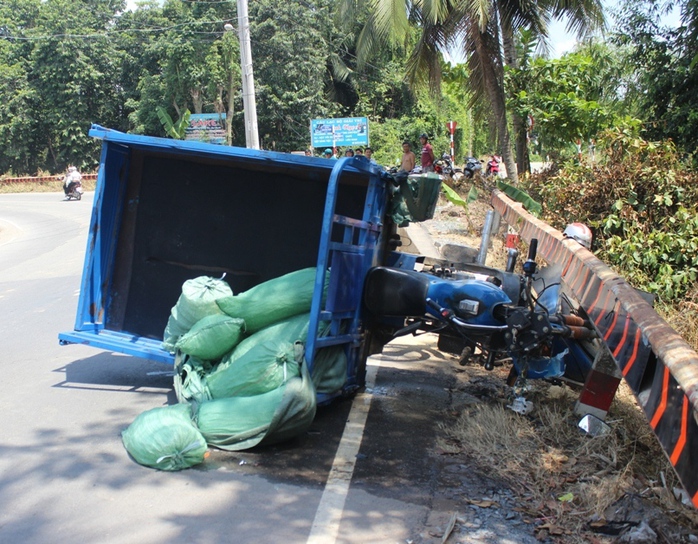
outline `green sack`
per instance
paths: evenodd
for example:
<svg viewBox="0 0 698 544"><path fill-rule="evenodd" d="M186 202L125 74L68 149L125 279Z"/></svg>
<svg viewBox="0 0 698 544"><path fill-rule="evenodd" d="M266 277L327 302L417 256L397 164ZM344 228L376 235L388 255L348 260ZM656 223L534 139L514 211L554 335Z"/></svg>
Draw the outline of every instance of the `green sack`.
<svg viewBox="0 0 698 544"><path fill-rule="evenodd" d="M237 396L253 396L268 392L281 386L293 377L300 376L299 363L303 357L302 346L296 346L284 340L274 340L258 344L236 359L232 355L224 359L221 363L212 373L205 377L207 388L211 398L216 399Z"/></svg>
<svg viewBox="0 0 698 544"><path fill-rule="evenodd" d="M347 369L348 363L344 346L339 345L322 348L316 351L313 363L312 380L318 393L330 394L335 393L341 390L347 380Z"/></svg>
<svg viewBox="0 0 698 544"><path fill-rule="evenodd" d="M232 296L232 291L228 284L222 280L206 276L201 276L184 282L181 295L173 308L164 333L162 348L174 353L174 347L178 339L192 328L194 324L206 316L224 313L217 306L216 301L221 298Z"/></svg>
<svg viewBox="0 0 698 544"><path fill-rule="evenodd" d="M169 406L154 408L139 415L127 429L122 432L122 440L126 449L136 462L142 465L167 471L176 471L201 463L204 459L207 448L206 440L196 427L192 420L192 406L188 404L178 404Z"/></svg>
<svg viewBox="0 0 698 544"><path fill-rule="evenodd" d="M251 448L261 443L268 444L280 442L305 433L312 423L316 412L316 394L305 364L301 364L301 376L291 379L280 387L265 394L249 397L234 397L203 402L199 405L196 420L201 431L210 445L231 451L237 451Z"/></svg>
<svg viewBox="0 0 698 544"><path fill-rule="evenodd" d="M223 398L202 402L198 407L196 419L198 427L208 443L222 449L231 450L247 449L242 444L249 442L259 443L267 433L276 411L283 398L285 388L281 387L261 395L249 397L233 397Z"/></svg>
<svg viewBox="0 0 698 544"><path fill-rule="evenodd" d="M241 341L234 349L228 360L232 361L240 357L259 344L275 341L283 341L292 344L298 341L305 343L307 339L310 318L310 314L306 313L285 319L269 326L255 333Z"/></svg>
<svg viewBox="0 0 698 544"><path fill-rule="evenodd" d="M265 282L235 296L229 296L218 300L218 306L227 315L244 319L248 332L253 333L281 320L310 311L316 274L316 267L296 271ZM324 290L325 294L329 281L329 272L325 276Z"/></svg>
<svg viewBox="0 0 698 544"><path fill-rule="evenodd" d="M201 360L179 352L175 354L175 365L174 388L176 396L179 402L184 403L188 402L208 400L212 398L208 389L206 377L213 367L210 362Z"/></svg>
<svg viewBox="0 0 698 544"><path fill-rule="evenodd" d="M245 327L244 319L234 318L224 315L209 315L196 322L193 327L176 342L175 348L186 354L205 360L216 361L220 359L234 348L242 338Z"/></svg>
<svg viewBox="0 0 698 544"><path fill-rule="evenodd" d="M283 398L278 406L268 430L261 443L266 445L281 442L304 434L310 427L315 417L317 405L316 392L306 366L305 361L301 366L301 376L292 379L283 386L284 392Z"/></svg>

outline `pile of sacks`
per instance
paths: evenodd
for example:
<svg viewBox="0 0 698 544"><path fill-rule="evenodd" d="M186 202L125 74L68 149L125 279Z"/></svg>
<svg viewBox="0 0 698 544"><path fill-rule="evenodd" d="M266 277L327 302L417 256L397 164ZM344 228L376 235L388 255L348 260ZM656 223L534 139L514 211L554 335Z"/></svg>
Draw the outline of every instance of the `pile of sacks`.
<svg viewBox="0 0 698 544"><path fill-rule="evenodd" d="M226 281L202 276L184 283L181 296L172 310L164 335L163 348L175 354L174 388L180 404L156 408L139 415L122 434L123 442L128 452L138 463L163 470L179 470L203 462L209 445L232 451L283 441L305 432L313 420L316 409L316 393L335 393L343 388L347 375L347 357L342 345L325 348L316 351L312 378L308 373L304 348L307 340L316 269L307 268L268 281L235 296ZM321 322L318 336L327 335L329 326ZM325 277L324 289L326 294L329 272Z"/></svg>

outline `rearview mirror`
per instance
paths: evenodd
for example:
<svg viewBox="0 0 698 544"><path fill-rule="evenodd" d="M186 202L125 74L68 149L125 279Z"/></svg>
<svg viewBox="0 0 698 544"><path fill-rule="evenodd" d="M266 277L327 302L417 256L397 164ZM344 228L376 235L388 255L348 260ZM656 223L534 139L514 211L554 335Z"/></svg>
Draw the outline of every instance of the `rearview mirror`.
<svg viewBox="0 0 698 544"><path fill-rule="evenodd" d="M590 414L586 414L578 423L578 427L591 436L594 437L610 433L611 427L599 418Z"/></svg>

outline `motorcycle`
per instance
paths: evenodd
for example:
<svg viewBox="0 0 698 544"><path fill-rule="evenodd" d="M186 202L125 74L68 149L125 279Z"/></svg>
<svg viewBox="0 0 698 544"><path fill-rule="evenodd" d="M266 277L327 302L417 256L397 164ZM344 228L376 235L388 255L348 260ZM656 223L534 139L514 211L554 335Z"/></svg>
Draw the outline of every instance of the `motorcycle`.
<svg viewBox="0 0 698 544"><path fill-rule="evenodd" d="M480 173L482 169L482 165L481 161L474 157L466 157L465 159L464 174L466 178L473 178L476 173Z"/></svg>
<svg viewBox="0 0 698 544"><path fill-rule="evenodd" d="M490 160L487 163L485 175L488 177L493 176L497 177L499 175L500 165L501 160L497 155L492 155Z"/></svg>
<svg viewBox="0 0 698 544"><path fill-rule="evenodd" d="M440 159L435 162L434 167L435 173L441 175L444 181L450 186L457 184L463 178L463 173L461 169L454 167L449 154L445 152Z"/></svg>
<svg viewBox="0 0 698 544"><path fill-rule="evenodd" d="M64 184L64 191L66 196L65 200L81 200L84 191L82 186L81 181L71 181L66 185Z"/></svg>
<svg viewBox="0 0 698 544"><path fill-rule="evenodd" d="M523 275L513 272L519 252L511 248L506 270L499 270L477 265L462 265L460 271L437 265L427 272L387 267L375 267L368 272L364 289L364 305L384 339L429 332L439 334L438 349L458 355L460 364L478 362L488 370L506 363L512 363L508 383L520 398L527 379L559 379L577 383L583 382L591 367L595 353L599 348L596 332L581 309L574 309L572 302L561 294L559 267L545 268L537 275L536 252L538 243L534 238L530 245L528 257L523 266Z"/></svg>

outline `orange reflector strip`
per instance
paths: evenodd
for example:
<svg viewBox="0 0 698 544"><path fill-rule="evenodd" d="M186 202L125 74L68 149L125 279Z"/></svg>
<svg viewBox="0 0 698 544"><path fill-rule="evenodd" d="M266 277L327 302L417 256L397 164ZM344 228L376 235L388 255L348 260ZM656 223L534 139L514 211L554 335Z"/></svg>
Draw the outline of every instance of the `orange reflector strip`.
<svg viewBox="0 0 698 544"><path fill-rule="evenodd" d="M675 467L682 453L686 442L688 413L688 401L686 396L684 394L682 409L681 432L679 438L671 455L670 460L673 466Z"/></svg>
<svg viewBox="0 0 698 544"><path fill-rule="evenodd" d="M663 381L661 399L660 403L650 423L652 430L656 429L656 427L661 419L666 408L667 402L668 392L669 374L668 370L664 367L662 367L663 375Z"/></svg>

